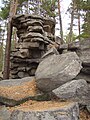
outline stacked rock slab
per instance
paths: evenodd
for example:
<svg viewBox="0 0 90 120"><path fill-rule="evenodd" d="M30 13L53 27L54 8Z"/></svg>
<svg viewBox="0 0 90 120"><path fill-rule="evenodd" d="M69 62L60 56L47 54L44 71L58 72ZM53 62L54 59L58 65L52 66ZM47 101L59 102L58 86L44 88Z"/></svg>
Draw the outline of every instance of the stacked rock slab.
<svg viewBox="0 0 90 120"><path fill-rule="evenodd" d="M39 16L27 15L16 15L15 17L14 15L12 22L13 26L17 28L17 35L19 39L18 38L18 43L14 51L12 51L11 58L11 78L21 78L29 76L33 76L40 61L41 56L47 51L47 46L51 43L53 43L54 39L54 32L55 24L53 20L45 18Z"/></svg>

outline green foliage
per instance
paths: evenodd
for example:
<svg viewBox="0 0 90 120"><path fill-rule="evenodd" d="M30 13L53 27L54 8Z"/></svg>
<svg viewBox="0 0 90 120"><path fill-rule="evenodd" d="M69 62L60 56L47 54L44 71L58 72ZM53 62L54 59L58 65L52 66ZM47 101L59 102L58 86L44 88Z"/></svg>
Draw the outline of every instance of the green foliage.
<svg viewBox="0 0 90 120"><path fill-rule="evenodd" d="M70 40L70 34L68 34L64 36L64 40L67 44L69 40L70 42L69 38ZM72 36L72 41L71 42L76 40L77 38L76 34L73 33Z"/></svg>
<svg viewBox="0 0 90 120"><path fill-rule="evenodd" d="M1 18L5 20L5 18L6 20L9 14L9 7L10 6L1 8L0 15Z"/></svg>
<svg viewBox="0 0 90 120"><path fill-rule="evenodd" d="M51 17L55 17L56 15L55 11L56 5L57 0L42 0L42 4L41 7L46 11L47 15L49 15Z"/></svg>
<svg viewBox="0 0 90 120"><path fill-rule="evenodd" d="M5 18L6 20L9 14L10 5L10 1L8 0L3 0L3 5L5 6L1 7L0 13L0 17L5 20Z"/></svg>

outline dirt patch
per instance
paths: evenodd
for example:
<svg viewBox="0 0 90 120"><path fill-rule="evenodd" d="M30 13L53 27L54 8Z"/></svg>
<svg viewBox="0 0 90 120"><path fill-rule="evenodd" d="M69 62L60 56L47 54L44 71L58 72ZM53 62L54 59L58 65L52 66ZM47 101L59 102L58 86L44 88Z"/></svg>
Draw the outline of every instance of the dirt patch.
<svg viewBox="0 0 90 120"><path fill-rule="evenodd" d="M39 91L36 86L35 80L33 80L29 82L24 82L24 83L18 86L10 86L12 87L8 86L10 87L0 86L0 96L2 96L9 99L19 100L26 97L30 96L34 96L38 94L39 92Z"/></svg>
<svg viewBox="0 0 90 120"><path fill-rule="evenodd" d="M8 109L11 111L16 110L29 111L38 111L47 110L51 110L55 109L62 108L66 107L72 104L74 102L70 103L72 102L67 102L53 101L42 101L38 102L40 101L34 101L30 100L18 106L14 107L9 107Z"/></svg>

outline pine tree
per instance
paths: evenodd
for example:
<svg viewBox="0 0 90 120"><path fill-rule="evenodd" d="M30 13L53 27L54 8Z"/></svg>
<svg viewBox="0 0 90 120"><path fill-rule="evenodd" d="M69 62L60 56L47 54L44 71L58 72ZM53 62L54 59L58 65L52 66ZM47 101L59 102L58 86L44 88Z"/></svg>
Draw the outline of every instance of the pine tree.
<svg viewBox="0 0 90 120"><path fill-rule="evenodd" d="M17 7L17 3L18 1L17 0L13 0L12 2L11 0L10 9L9 18L8 22L7 31L7 38L6 45L5 56L4 69L3 75L3 79L9 79L9 75L10 69L9 71L10 63L10 55L11 43L12 29L12 17L15 15Z"/></svg>

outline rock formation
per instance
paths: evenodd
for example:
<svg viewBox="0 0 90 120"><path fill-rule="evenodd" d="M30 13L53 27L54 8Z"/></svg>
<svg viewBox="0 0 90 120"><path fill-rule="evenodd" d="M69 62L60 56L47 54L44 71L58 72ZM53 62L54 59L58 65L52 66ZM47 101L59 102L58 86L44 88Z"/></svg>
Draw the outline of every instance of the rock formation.
<svg viewBox="0 0 90 120"><path fill-rule="evenodd" d="M11 55L11 78L15 78L17 79L12 79L0 81L0 120L90 120L90 115L84 113L84 119L82 119L81 113L81 109L84 108L90 114L90 39L85 40L83 41L75 42L67 44L63 44L59 46L60 42L54 39L54 28L55 24L52 20L44 18L38 16L28 15L16 15L12 20L13 26L17 28L18 43L15 49Z"/></svg>
<svg viewBox="0 0 90 120"><path fill-rule="evenodd" d="M54 36L55 22L53 20L44 18L39 16L27 15L17 15L13 17L13 21L12 22L13 26L17 28L18 43L14 51L12 51L11 58L11 78L21 78L29 76L34 76L35 74L36 69L38 65L43 54L47 51L49 43L50 44L54 44L55 42Z"/></svg>

